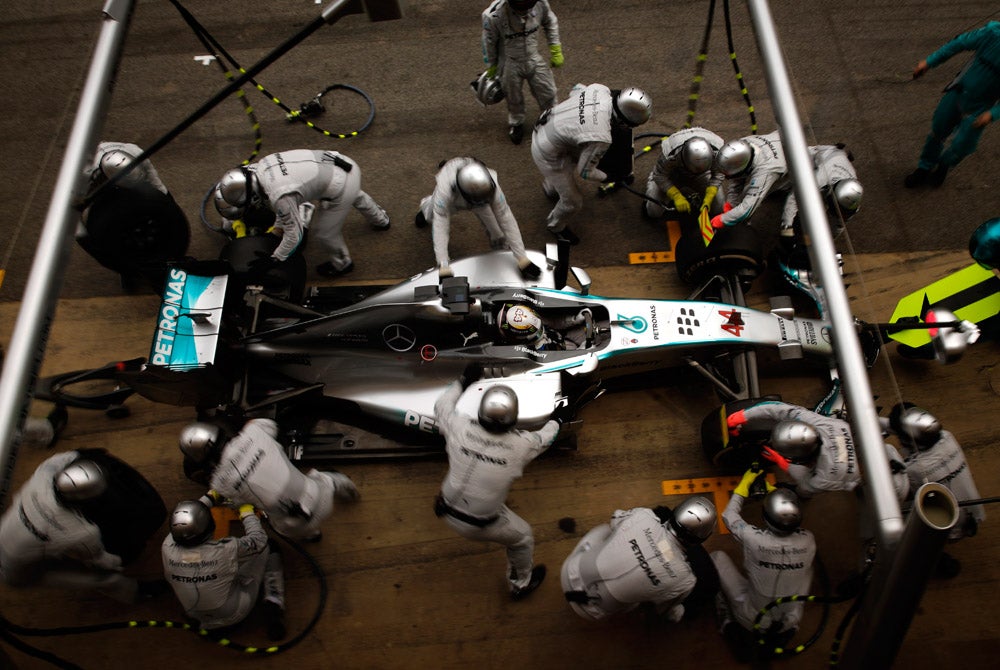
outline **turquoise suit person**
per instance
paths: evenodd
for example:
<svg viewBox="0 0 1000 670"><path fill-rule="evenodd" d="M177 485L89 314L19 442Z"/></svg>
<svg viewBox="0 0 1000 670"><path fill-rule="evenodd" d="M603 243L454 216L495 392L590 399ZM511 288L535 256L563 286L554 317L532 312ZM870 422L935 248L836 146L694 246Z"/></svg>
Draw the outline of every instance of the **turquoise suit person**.
<svg viewBox="0 0 1000 670"><path fill-rule="evenodd" d="M931 130L926 139L916 170L905 178L905 185L911 188L927 183L937 187L942 183L949 169L974 152L985 127L992 121L1000 117L1000 22L992 21L980 28L962 33L941 47L916 66L913 72L914 80L959 53L966 51L974 51L972 59L946 88L932 119ZM953 133L952 141L946 149L945 143Z"/></svg>

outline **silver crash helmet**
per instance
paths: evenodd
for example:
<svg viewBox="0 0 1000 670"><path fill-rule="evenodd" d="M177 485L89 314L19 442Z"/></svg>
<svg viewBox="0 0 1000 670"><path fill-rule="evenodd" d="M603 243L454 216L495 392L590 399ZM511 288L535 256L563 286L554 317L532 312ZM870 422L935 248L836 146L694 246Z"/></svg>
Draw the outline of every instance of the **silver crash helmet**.
<svg viewBox="0 0 1000 670"><path fill-rule="evenodd" d="M498 327L505 341L513 343L528 344L534 344L543 336L543 322L538 313L531 307L522 303L505 303L498 314Z"/></svg>
<svg viewBox="0 0 1000 670"><path fill-rule="evenodd" d="M108 484L104 471L93 461L86 459L79 459L69 464L54 477L53 485L58 496L61 500L69 502L78 502L92 499L102 494L107 490Z"/></svg>
<svg viewBox="0 0 1000 670"><path fill-rule="evenodd" d="M708 141L701 137L692 137L684 142L680 149L680 157L681 163L686 171L694 175L702 174L710 169L714 160L715 153Z"/></svg>
<svg viewBox="0 0 1000 670"><path fill-rule="evenodd" d="M942 426L939 420L929 412L911 403L900 403L895 406L890 414L890 426L904 443L916 446L920 450L926 450L936 444L940 437Z"/></svg>
<svg viewBox="0 0 1000 670"><path fill-rule="evenodd" d="M617 117L631 127L636 127L645 123L651 118L652 110L651 97L644 91L636 87L627 87L616 94L613 99L613 107Z"/></svg>
<svg viewBox="0 0 1000 670"><path fill-rule="evenodd" d="M228 218L239 218L254 201L259 187L253 170L249 167L238 167L227 170L220 179L216 187L218 196L215 200L216 207L220 214Z"/></svg>
<svg viewBox="0 0 1000 670"><path fill-rule="evenodd" d="M766 523L773 531L783 534L790 533L799 528L802 520L802 514L798 496L793 492L784 488L778 488L766 495L762 507L762 514Z"/></svg>
<svg viewBox="0 0 1000 670"><path fill-rule="evenodd" d="M170 517L170 534L176 543L183 546L195 546L201 544L210 538L215 529L215 523L209 507L199 500L187 500L177 504Z"/></svg>
<svg viewBox="0 0 1000 670"><path fill-rule="evenodd" d="M498 385L487 389L482 396L478 413L479 423L486 429L492 432L505 432L516 425L518 413L518 401L516 393L508 386Z"/></svg>
<svg viewBox="0 0 1000 670"><path fill-rule="evenodd" d="M833 202L845 218L849 217L859 210L864 191L862 185L857 179L847 178L839 181L833 186L832 193Z"/></svg>
<svg viewBox="0 0 1000 670"><path fill-rule="evenodd" d="M773 427L770 437L771 442L770 446L782 456L792 462L801 463L808 461L818 449L820 444L820 435L812 425L803 421L791 420L784 420L779 422Z"/></svg>
<svg viewBox="0 0 1000 670"><path fill-rule="evenodd" d="M456 188L465 200L472 206L482 206L487 204L492 200L496 187L495 183L487 167L477 160L470 160L467 164L458 169L456 176Z"/></svg>
<svg viewBox="0 0 1000 670"><path fill-rule="evenodd" d="M754 153L752 146L746 140L740 139L736 139L725 143L719 151L718 160L719 170L727 177L734 177L740 175L750 167Z"/></svg>
<svg viewBox="0 0 1000 670"><path fill-rule="evenodd" d="M497 77L488 77L487 71L483 71L477 78L470 83L472 89L478 102L485 106L493 105L502 101L505 97L500 81Z"/></svg>
<svg viewBox="0 0 1000 670"><path fill-rule="evenodd" d="M669 528L684 545L698 545L705 541L712 533L717 522L717 513L715 505L707 498L700 496L693 496L688 498L675 507L672 515L668 521Z"/></svg>
<svg viewBox="0 0 1000 670"><path fill-rule="evenodd" d="M219 445L221 431L218 426L205 422L194 422L184 427L179 436L179 448L185 456L198 463L208 460L213 454Z"/></svg>
<svg viewBox="0 0 1000 670"><path fill-rule="evenodd" d="M216 184L213 195L214 203L217 212L225 218L231 220L237 220L243 215L244 208L231 205L227 202L222 195L220 184Z"/></svg>
<svg viewBox="0 0 1000 670"><path fill-rule="evenodd" d="M104 152L101 156L98 162L98 167L100 172L106 179L111 180L117 179L117 184L125 187L135 185L139 180L137 170L132 170L126 175L120 177L125 169L134 159L132 155L120 149L115 149Z"/></svg>

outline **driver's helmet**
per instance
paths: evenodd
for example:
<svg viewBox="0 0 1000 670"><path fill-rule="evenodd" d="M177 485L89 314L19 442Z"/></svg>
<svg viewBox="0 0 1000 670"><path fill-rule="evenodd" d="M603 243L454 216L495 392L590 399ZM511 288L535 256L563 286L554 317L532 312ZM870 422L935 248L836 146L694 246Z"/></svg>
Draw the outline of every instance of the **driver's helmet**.
<svg viewBox="0 0 1000 670"><path fill-rule="evenodd" d="M782 456L792 462L801 463L809 461L818 449L820 445L820 436L816 429L807 422L795 420L784 420L777 423L771 431L771 447Z"/></svg>
<svg viewBox="0 0 1000 670"><path fill-rule="evenodd" d="M613 98L613 109L616 117L630 127L636 127L645 123L650 119L652 112L652 105L650 96L644 91L636 87L629 87L617 92Z"/></svg>
<svg viewBox="0 0 1000 670"><path fill-rule="evenodd" d="M215 529L215 521L208 506L199 500L187 500L177 504L170 517L170 534L176 543L183 546L196 546L208 540L211 536Z"/></svg>
<svg viewBox="0 0 1000 670"><path fill-rule="evenodd" d="M935 445L940 437L942 426L939 420L929 412L909 402L903 402L894 406L890 413L890 426L895 434L906 444L916 446L918 450L925 450Z"/></svg>
<svg viewBox="0 0 1000 670"><path fill-rule="evenodd" d="M707 171L711 168L714 159L715 153L709 142L705 139L701 137L692 137L684 142L680 150L680 157L681 163L687 172L694 175L699 175Z"/></svg>
<svg viewBox="0 0 1000 670"><path fill-rule="evenodd" d="M744 173L751 165L754 154L753 147L745 139L736 139L725 143L719 151L718 162L720 171L727 177L735 177Z"/></svg>
<svg viewBox="0 0 1000 670"><path fill-rule="evenodd" d="M700 496L691 496L676 506L668 520L668 528L683 544L689 546L698 545L705 541L712 533L717 523L717 513L715 505L707 498Z"/></svg>
<svg viewBox="0 0 1000 670"><path fill-rule="evenodd" d="M543 337L544 329L542 320L538 313L531 307L523 303L505 303L500 311L498 319L498 326L502 335L506 341L524 344L534 344Z"/></svg>
<svg viewBox="0 0 1000 670"><path fill-rule="evenodd" d="M790 533L799 528L802 520L802 513L798 496L791 490L784 488L777 488L766 495L762 507L762 515L767 525L775 532L782 534Z"/></svg>
<svg viewBox="0 0 1000 670"><path fill-rule="evenodd" d="M495 183L487 167L477 160L470 160L467 164L458 169L456 176L456 188L469 205L476 207L488 204L493 198L496 188Z"/></svg>
<svg viewBox="0 0 1000 670"><path fill-rule="evenodd" d="M220 197L216 198L215 205L220 214L231 219L241 217L248 206L252 205L258 198L259 185L253 170L249 166L229 169L223 175L217 184L216 189Z"/></svg>
<svg viewBox="0 0 1000 670"><path fill-rule="evenodd" d="M832 202L846 219L857 212L860 207L863 194L863 188L861 184L857 179L851 178L839 180L832 188Z"/></svg>
<svg viewBox="0 0 1000 670"><path fill-rule="evenodd" d="M108 484L107 478L103 470L94 461L87 459L80 459L71 463L55 475L53 482L54 488L59 499L68 502L79 502L91 499L101 495L107 490Z"/></svg>
<svg viewBox="0 0 1000 670"><path fill-rule="evenodd" d="M491 432L504 432L512 428L516 425L518 413L518 399L516 393L508 386L498 385L487 389L482 396L478 413L478 420L483 427Z"/></svg>
<svg viewBox="0 0 1000 670"><path fill-rule="evenodd" d="M201 463L210 459L220 445L221 437L221 431L218 426L205 422L194 422L184 427L181 431L179 438L179 448L185 456L197 463Z"/></svg>

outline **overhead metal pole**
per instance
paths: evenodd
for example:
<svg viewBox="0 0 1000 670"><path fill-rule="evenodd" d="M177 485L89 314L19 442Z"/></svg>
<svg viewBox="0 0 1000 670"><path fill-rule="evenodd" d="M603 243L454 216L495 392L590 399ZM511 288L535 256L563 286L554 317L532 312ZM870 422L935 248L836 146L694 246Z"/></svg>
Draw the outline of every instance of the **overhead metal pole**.
<svg viewBox="0 0 1000 670"><path fill-rule="evenodd" d="M42 230L0 378L0 465L3 469L0 487L0 511L4 507L20 442L20 433L29 411L33 388L41 365L79 214L73 207L83 188L83 173L94 153L107 109L128 28L133 14L134 0L107 0L102 10L102 24L76 116Z"/></svg>
<svg viewBox="0 0 1000 670"><path fill-rule="evenodd" d="M826 213L816 180L796 102L767 0L746 0L783 142L804 227L810 238L809 257L827 296L833 345L862 472L866 502L875 525L878 550L869 588L847 643L843 667L862 668L868 658L882 658L887 668L898 650L910 621L910 615L886 602L887 595L909 591L923 593L928 571L904 569L911 563L925 564L932 558L912 553L913 543L902 547L903 518L893 485L865 361L844 286ZM880 617L878 635L856 633L861 622L871 622Z"/></svg>

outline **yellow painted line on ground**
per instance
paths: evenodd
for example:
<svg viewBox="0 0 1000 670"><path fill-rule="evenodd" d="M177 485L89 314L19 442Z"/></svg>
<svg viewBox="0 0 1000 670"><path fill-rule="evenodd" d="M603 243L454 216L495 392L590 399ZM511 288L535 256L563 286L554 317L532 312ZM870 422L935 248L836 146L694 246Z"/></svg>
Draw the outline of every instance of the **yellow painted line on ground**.
<svg viewBox="0 0 1000 670"><path fill-rule="evenodd" d="M629 253L629 264L671 263L675 261L675 251L677 243L680 237L680 225L678 221L666 221L666 228L670 249L665 251L641 252L637 252Z"/></svg>
<svg viewBox="0 0 1000 670"><path fill-rule="evenodd" d="M722 512L727 505L732 492L740 482L742 475L724 476L668 480L662 481L661 488L663 495L681 495L685 496L698 495L711 495L718 512L717 525L717 532L721 534L729 533L722 520ZM775 484L774 474L768 473L765 477L770 484Z"/></svg>

